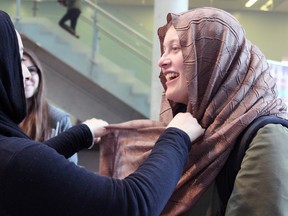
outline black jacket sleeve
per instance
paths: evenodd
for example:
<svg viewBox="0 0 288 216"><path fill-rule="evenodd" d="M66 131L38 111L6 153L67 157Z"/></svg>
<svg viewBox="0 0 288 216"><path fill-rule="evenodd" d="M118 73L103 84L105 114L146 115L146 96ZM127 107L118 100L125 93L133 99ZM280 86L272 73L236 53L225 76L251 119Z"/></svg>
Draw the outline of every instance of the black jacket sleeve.
<svg viewBox="0 0 288 216"><path fill-rule="evenodd" d="M173 128L168 128L160 137L150 155L144 163L139 168L136 172L121 180L98 175L78 166L70 162L60 155L54 150L42 144L34 143L27 143L22 145L21 151L15 152L11 160L7 160L7 168L1 181L3 191L1 195L1 201L6 210L12 215L59 215L63 216L68 215L83 215L87 216L92 215L147 215L151 216L160 214L165 205L172 193L182 173L187 160L191 144L188 135L179 129Z"/></svg>
<svg viewBox="0 0 288 216"><path fill-rule="evenodd" d="M93 137L87 125L83 124L78 124L80 125L74 126L54 137L44 142L44 144L45 144L54 149L60 154L67 158L71 157L73 154L85 148L87 148L92 145L93 141Z"/></svg>

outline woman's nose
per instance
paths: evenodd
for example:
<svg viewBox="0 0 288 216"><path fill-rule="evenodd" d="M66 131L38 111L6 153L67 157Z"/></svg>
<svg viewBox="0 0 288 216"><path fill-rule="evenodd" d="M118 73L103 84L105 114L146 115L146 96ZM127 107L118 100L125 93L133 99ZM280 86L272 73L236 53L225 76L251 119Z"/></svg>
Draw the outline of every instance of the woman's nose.
<svg viewBox="0 0 288 216"><path fill-rule="evenodd" d="M170 65L171 63L171 59L164 55L162 55L160 59L158 61L158 65L160 68L164 68Z"/></svg>
<svg viewBox="0 0 288 216"><path fill-rule="evenodd" d="M22 63L22 70L24 82L25 80L29 80L31 76L31 74L29 70L28 69L25 64Z"/></svg>

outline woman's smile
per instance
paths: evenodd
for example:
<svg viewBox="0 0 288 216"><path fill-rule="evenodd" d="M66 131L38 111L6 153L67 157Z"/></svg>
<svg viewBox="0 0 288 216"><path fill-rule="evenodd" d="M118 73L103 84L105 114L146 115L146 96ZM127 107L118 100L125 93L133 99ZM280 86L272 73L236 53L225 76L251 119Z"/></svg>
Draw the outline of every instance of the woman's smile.
<svg viewBox="0 0 288 216"><path fill-rule="evenodd" d="M166 74L165 72L165 77L167 81L166 83L175 79L180 76L179 75L179 74L175 72L167 72Z"/></svg>

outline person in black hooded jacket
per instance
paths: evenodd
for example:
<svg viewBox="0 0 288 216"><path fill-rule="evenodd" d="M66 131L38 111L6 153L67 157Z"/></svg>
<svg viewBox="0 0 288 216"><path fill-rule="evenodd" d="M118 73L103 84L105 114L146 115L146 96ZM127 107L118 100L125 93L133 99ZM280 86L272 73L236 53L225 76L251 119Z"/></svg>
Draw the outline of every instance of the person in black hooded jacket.
<svg viewBox="0 0 288 216"><path fill-rule="evenodd" d="M30 140L18 126L26 114L26 101L24 91L24 79L30 76L28 69L21 61L23 53L23 45L19 34L15 29L9 15L0 10L0 135L0 215L62 215L151 215L159 215L174 189L183 171L192 142L200 136L204 131L190 113L179 113L169 124L167 128L158 140L148 159L133 173L124 179L114 179L98 175L76 165L65 159L81 149L89 147L94 140L110 132L106 122L95 118L73 127L53 138L42 143Z"/></svg>

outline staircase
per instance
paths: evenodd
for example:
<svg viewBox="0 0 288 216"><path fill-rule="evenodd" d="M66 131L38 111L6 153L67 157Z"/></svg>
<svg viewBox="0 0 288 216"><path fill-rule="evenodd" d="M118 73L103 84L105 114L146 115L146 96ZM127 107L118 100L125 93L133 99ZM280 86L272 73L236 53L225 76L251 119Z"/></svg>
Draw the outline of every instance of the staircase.
<svg viewBox="0 0 288 216"><path fill-rule="evenodd" d="M26 18L22 18L20 22L14 22L17 30L31 40L35 42L35 44L53 55L92 81L99 86L118 98L137 112L138 112L145 117L149 117L150 103L149 105L150 97L150 87L145 83L133 76L127 71L98 53L96 53L95 59L91 59L91 47L88 47L87 44L83 44L79 39L75 38L65 31L59 26L45 18L39 17L28 17Z"/></svg>

